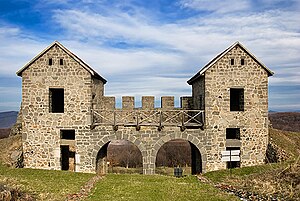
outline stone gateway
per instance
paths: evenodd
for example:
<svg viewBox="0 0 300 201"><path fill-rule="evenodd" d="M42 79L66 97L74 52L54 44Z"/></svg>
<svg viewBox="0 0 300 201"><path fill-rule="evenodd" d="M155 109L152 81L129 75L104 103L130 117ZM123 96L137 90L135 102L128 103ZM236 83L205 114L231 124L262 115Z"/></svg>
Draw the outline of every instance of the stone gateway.
<svg viewBox="0 0 300 201"><path fill-rule="evenodd" d="M105 173L107 169L107 146L113 140L128 140L137 146L141 152L143 160L143 174L155 174L155 164L157 153L163 144L171 140L182 139L187 141L191 144L192 167L192 174L234 167L242 167L263 164L268 142L268 77L274 74L238 41L232 45L213 59L188 81L192 88L192 97L180 97L181 108L174 108L174 97L168 96L161 97L161 108L154 108L154 96L142 96L142 108L134 108L134 97L127 96L122 98L122 108L115 108L115 98L104 96L104 85L107 81L83 61L56 40L16 73L22 77L22 135L24 162L26 168L50 169L55 170L67 170L79 172L94 172ZM227 150L240 150L240 161L230 162L222 162L221 153Z"/></svg>

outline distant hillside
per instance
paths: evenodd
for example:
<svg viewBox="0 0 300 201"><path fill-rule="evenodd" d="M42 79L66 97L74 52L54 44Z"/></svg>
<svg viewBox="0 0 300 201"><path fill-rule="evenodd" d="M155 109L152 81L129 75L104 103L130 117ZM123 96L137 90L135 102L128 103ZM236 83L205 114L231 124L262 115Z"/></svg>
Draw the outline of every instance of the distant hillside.
<svg viewBox="0 0 300 201"><path fill-rule="evenodd" d="M14 111L10 111L8 112L0 112L0 128L8 128L12 127L15 123L17 118L18 112Z"/></svg>
<svg viewBox="0 0 300 201"><path fill-rule="evenodd" d="M9 136L10 132L11 129L9 128L0 128L0 139L5 138L7 138Z"/></svg>
<svg viewBox="0 0 300 201"><path fill-rule="evenodd" d="M281 130L297 132L300 132L300 112L277 112L275 113L269 113L269 119L271 123L273 128Z"/></svg>

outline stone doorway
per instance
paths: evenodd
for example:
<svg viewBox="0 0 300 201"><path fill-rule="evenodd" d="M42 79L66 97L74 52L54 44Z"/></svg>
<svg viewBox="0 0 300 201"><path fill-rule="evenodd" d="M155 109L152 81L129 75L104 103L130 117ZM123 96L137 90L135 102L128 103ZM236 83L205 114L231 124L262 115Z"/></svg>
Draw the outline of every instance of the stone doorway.
<svg viewBox="0 0 300 201"><path fill-rule="evenodd" d="M62 145L60 146L61 152L61 169L64 170L75 171L75 151L72 150L72 146L66 145Z"/></svg>

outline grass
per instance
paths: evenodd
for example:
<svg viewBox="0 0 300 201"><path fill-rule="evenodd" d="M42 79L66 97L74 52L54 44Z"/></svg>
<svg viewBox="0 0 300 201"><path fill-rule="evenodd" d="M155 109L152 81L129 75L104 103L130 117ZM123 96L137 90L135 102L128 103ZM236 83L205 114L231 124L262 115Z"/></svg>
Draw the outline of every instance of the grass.
<svg viewBox="0 0 300 201"><path fill-rule="evenodd" d="M152 175L145 175L131 174L123 175L113 174L109 174L104 178L97 183L96 186L87 200L90 201L95 201L100 199L103 200L112 200L116 201L121 200L132 200L137 201L141 200L145 201L149 200L238 200L236 197L222 192L215 188L207 184L200 183L195 176L188 176L180 178L170 177L172 176Z"/></svg>
<svg viewBox="0 0 300 201"><path fill-rule="evenodd" d="M300 132L292 132L279 130L273 129L269 129L270 139L273 142L292 156L291 158L295 160L300 154L300 145L299 147L300 139Z"/></svg>
<svg viewBox="0 0 300 201"><path fill-rule="evenodd" d="M85 184L94 174L75 173L63 171L57 171L30 169L20 169L10 168L4 165L0 165L0 183L6 184L7 186L19 189L22 191L28 192L32 194L39 200L65 200L67 194L79 192L81 186Z"/></svg>
<svg viewBox="0 0 300 201"><path fill-rule="evenodd" d="M91 194L87 199L88 201L109 199L114 200L184 200L238 200L235 196L224 193L213 187L207 184L200 183L195 176L187 176L180 178L176 178L172 176L129 174L108 174L97 183ZM38 200L49 200L54 201L65 200L67 195L79 192L81 186L85 184L94 174L75 173L64 171L29 169L20 169L10 168L4 165L0 164L0 183L4 184L8 186L31 194Z"/></svg>
<svg viewBox="0 0 300 201"><path fill-rule="evenodd" d="M215 171L209 172L205 174L204 175L212 181L215 182L222 182L237 177L245 177L251 175L258 174L256 175L262 174L267 172L271 172L276 169L277 169L286 165L288 163L274 163L272 164L266 164L257 166L245 167L241 168L237 168L230 170L232 171L231 174L229 169Z"/></svg>

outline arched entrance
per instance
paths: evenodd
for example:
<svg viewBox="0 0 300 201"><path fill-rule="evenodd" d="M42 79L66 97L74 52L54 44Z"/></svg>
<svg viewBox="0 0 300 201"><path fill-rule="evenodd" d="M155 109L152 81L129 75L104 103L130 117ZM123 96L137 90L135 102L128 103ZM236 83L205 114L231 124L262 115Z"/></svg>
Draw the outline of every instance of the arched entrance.
<svg viewBox="0 0 300 201"><path fill-rule="evenodd" d="M107 149L110 142L108 142L102 146L97 155L96 160L96 173L99 174L106 174L108 172L107 155Z"/></svg>
<svg viewBox="0 0 300 201"><path fill-rule="evenodd" d="M201 154L199 150L193 143L189 142L191 149L191 174L198 174L202 173L202 159Z"/></svg>
<svg viewBox="0 0 300 201"><path fill-rule="evenodd" d="M142 158L142 154L138 147L130 141L126 140L112 140L103 145L98 152L96 159L96 171L98 174L115 173L142 173L143 171Z"/></svg>
<svg viewBox="0 0 300 201"><path fill-rule="evenodd" d="M180 167L184 170L184 174L198 174L202 173L202 161L200 152L196 146L192 143L186 140L180 139L175 139L164 143L157 152L155 165L156 167L156 173L160 174L172 174L173 168L176 167Z"/></svg>

